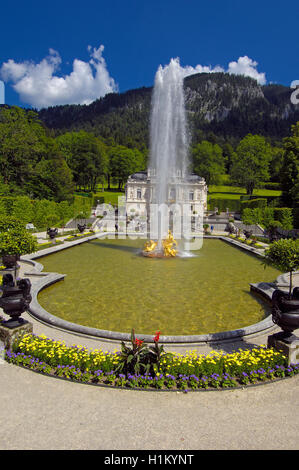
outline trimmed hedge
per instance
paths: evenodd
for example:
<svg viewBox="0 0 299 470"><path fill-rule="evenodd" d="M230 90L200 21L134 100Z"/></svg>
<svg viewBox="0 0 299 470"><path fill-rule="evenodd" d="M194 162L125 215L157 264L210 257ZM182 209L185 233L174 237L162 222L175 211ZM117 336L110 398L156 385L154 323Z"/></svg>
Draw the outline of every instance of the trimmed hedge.
<svg viewBox="0 0 299 470"><path fill-rule="evenodd" d="M223 211L225 212L227 208L231 211L234 212L240 212L240 200L238 199L218 198L216 198L210 197L208 201L208 206L209 210L215 210L217 207L220 212Z"/></svg>
<svg viewBox="0 0 299 470"><path fill-rule="evenodd" d="M267 205L267 199L259 198L255 198L257 199L244 200L240 202L241 212L241 214L244 210L245 209L252 209L259 208L264 209Z"/></svg>
<svg viewBox="0 0 299 470"><path fill-rule="evenodd" d="M299 229L299 207L295 208L293 208L293 224L295 229Z"/></svg>

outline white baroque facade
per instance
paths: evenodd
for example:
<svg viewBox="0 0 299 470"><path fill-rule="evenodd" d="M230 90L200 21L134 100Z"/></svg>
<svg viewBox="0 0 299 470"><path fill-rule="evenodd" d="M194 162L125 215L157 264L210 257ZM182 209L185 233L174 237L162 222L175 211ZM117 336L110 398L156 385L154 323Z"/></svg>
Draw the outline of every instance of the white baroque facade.
<svg viewBox="0 0 299 470"><path fill-rule="evenodd" d="M167 203L169 207L172 204L188 204L190 207L190 214L197 215L207 210L207 195L208 189L205 180L197 175L191 174L185 180L178 176L174 177L168 186L168 198ZM126 208L127 216L148 216L150 213L150 204L155 203L155 175L151 174L151 170L133 173L129 177L125 186Z"/></svg>

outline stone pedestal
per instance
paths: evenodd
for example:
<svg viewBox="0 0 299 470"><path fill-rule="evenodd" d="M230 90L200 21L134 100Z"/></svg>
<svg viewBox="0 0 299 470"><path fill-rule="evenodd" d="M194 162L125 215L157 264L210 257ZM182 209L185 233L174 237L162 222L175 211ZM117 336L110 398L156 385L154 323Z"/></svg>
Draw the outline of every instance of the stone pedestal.
<svg viewBox="0 0 299 470"><path fill-rule="evenodd" d="M0 270L1 277L2 276L5 274L11 274L13 278L15 285L16 283L16 281L19 275L20 267L21 266L17 263L15 267L11 268L7 268Z"/></svg>
<svg viewBox="0 0 299 470"><path fill-rule="evenodd" d="M11 349L13 343L17 338L29 333L33 333L33 324L27 321L23 321L25 322L23 323L18 326L14 328L9 328L4 325L0 324L0 341L4 344L4 348L7 349Z"/></svg>
<svg viewBox="0 0 299 470"><path fill-rule="evenodd" d="M288 365L293 364L299 363L299 337L293 336L289 339L285 339L281 333L277 333L268 337L267 347L272 347L281 352L287 357L288 361Z"/></svg>

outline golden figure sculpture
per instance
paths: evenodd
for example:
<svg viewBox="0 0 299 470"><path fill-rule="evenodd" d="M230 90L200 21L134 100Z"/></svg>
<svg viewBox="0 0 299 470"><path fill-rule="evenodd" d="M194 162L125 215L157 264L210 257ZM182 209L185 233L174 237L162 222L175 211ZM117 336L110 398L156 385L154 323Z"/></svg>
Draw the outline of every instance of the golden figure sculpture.
<svg viewBox="0 0 299 470"><path fill-rule="evenodd" d="M144 251L146 252L150 252L154 251L155 247L156 249L157 244L158 243L152 240L149 241L147 241L144 246Z"/></svg>
<svg viewBox="0 0 299 470"><path fill-rule="evenodd" d="M177 248L176 250L177 243L174 239L172 234L170 230L168 230L168 237L162 241L163 249L163 254L160 252L155 252L158 243L152 240L146 242L144 246L144 250L143 250L146 256L161 257L175 257L177 253Z"/></svg>

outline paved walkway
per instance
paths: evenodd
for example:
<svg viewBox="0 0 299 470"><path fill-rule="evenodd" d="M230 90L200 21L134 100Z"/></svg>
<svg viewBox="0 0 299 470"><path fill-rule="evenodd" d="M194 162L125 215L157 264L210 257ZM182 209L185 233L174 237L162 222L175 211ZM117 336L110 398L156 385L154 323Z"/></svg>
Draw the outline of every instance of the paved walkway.
<svg viewBox="0 0 299 470"><path fill-rule="evenodd" d="M120 390L73 383L40 375L5 362L0 364L1 397L0 416L1 429L0 440L0 449L66 449L143 450L260 449L299 449L298 427L299 423L299 376L273 383L255 387L225 391L205 391L188 393ZM102 341L78 336L44 325L26 314L22 316L33 322L35 334L44 334L51 338L63 340L68 344L81 344L90 348L96 347L111 351L119 348L119 342ZM214 345L213 349L217 348L228 351L260 344L267 344L267 335L247 337L244 341ZM187 349L195 349L207 353L212 347L205 345L166 347L166 350L175 350L183 352ZM21 265L22 274L29 271L28 266ZM299 275L294 281L299 284Z"/></svg>

